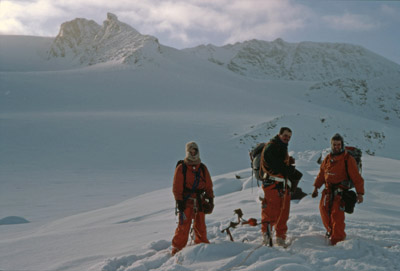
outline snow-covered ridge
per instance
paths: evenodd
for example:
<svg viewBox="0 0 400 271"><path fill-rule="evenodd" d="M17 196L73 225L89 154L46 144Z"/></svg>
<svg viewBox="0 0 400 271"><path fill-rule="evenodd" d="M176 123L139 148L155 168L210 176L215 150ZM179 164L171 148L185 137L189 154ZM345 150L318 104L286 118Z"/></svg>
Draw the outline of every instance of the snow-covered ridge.
<svg viewBox="0 0 400 271"><path fill-rule="evenodd" d="M310 87L306 94L311 102L328 107L332 107L332 99L339 99L342 101L341 105L343 110L367 116L372 119L377 119L387 121L393 120L397 122L400 118L400 81L398 77L388 76L384 76L380 78L366 79L343 78L330 81L319 82Z"/></svg>
<svg viewBox="0 0 400 271"><path fill-rule="evenodd" d="M84 65L91 65L111 61L122 63L134 64L143 59L151 59L161 51L159 41L154 37L140 34L138 31L126 24L119 21L116 15L108 13L107 18L101 26L92 20L78 18L62 24L59 33L52 44L48 54L49 59L54 58L66 58Z"/></svg>
<svg viewBox="0 0 400 271"><path fill-rule="evenodd" d="M241 43L219 47L212 45L204 45L184 50L218 65L224 66L235 73L250 77L264 79L276 79L295 80L318 81L333 80L338 78L347 77L359 78L363 79L380 77L384 75L390 75L399 76L400 72L400 66L360 46L341 43L326 43L310 42L290 43L286 42L281 39L270 42L258 40L252 40Z"/></svg>

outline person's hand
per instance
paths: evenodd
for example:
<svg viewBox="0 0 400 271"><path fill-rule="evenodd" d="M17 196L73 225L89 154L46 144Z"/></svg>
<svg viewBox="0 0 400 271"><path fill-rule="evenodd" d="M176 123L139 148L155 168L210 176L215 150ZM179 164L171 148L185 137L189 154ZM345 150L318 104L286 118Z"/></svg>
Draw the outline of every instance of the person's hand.
<svg viewBox="0 0 400 271"><path fill-rule="evenodd" d="M295 160L291 155L289 158L289 165L291 165L295 164Z"/></svg>
<svg viewBox="0 0 400 271"><path fill-rule="evenodd" d="M208 198L208 203L207 200L205 204L203 204L203 210L205 214L211 214L213 212L214 206L214 199L212 198Z"/></svg>
<svg viewBox="0 0 400 271"><path fill-rule="evenodd" d="M185 209L185 205L183 200L178 200L176 201L177 207L180 213L183 213Z"/></svg>
<svg viewBox="0 0 400 271"><path fill-rule="evenodd" d="M357 203L359 204L363 202L363 195L361 194L357 194Z"/></svg>
<svg viewBox="0 0 400 271"><path fill-rule="evenodd" d="M312 191L312 196L311 194L312 198L316 198L318 195L318 190L315 186L313 193Z"/></svg>

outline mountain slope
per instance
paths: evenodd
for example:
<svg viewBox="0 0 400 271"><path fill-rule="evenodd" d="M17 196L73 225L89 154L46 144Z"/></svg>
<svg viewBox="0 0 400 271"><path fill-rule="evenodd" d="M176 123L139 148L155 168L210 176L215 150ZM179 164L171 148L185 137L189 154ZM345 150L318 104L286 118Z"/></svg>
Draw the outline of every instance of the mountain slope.
<svg viewBox="0 0 400 271"><path fill-rule="evenodd" d="M265 79L271 79L317 81L323 81L346 77L352 77L364 79L380 77L384 75L390 75L399 76L400 69L399 65L367 50L360 46L338 43L322 43L312 42L290 43L286 42L281 39L270 42L258 40L252 40L219 47L211 45L201 45L196 47L183 50L216 64L224 67L238 74L254 78Z"/></svg>

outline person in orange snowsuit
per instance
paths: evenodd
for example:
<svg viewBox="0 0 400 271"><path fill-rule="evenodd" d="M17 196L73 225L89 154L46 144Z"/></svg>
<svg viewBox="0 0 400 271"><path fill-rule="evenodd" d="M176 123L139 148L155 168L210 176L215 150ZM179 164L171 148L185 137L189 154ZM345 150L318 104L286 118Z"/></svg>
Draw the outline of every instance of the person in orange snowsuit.
<svg viewBox="0 0 400 271"><path fill-rule="evenodd" d="M172 242L172 250L171 254L174 255L186 246L189 236L192 219L194 220L193 227L195 238L194 243L208 243L205 219L205 213L210 214L214 207L214 197L212 181L207 167L201 162L198 145L194 142L190 142L186 144L186 156L182 163L178 163L175 172L173 182L173 192L179 214L179 221Z"/></svg>
<svg viewBox="0 0 400 271"><path fill-rule="evenodd" d="M345 227L344 201L342 199L342 194L345 189L341 183L349 178L353 181L357 194L357 203L363 203L364 187L364 181L359 172L356 161L344 148L344 142L342 136L339 134L335 134L331 140L331 151L323 161L320 167L319 173L315 180L314 185L315 187L312 196L314 198L318 196L318 189L325 183L325 188L323 191L319 206L322 221L327 231L327 237L329 237L331 245L336 245L337 242L343 241L346 238ZM346 170L346 160L347 162L347 173Z"/></svg>
<svg viewBox="0 0 400 271"><path fill-rule="evenodd" d="M282 127L277 135L266 144L261 155L261 171L263 183L264 198L262 202L262 210L261 215L262 223L261 230L263 234L263 240L265 245L272 245L272 227L275 227L276 243L277 245L286 247L286 234L288 229L287 222L289 217L291 194L291 188L294 188L302 177L302 173L296 170L294 166L294 158L288 155L288 144L292 135L291 129L287 127Z"/></svg>

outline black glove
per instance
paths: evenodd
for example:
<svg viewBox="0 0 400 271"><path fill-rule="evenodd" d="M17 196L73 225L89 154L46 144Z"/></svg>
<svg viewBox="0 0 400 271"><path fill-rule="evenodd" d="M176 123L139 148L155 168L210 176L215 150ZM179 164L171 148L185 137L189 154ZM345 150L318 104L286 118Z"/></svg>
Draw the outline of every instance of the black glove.
<svg viewBox="0 0 400 271"><path fill-rule="evenodd" d="M213 198L209 198L204 202L203 206L203 210L205 214L211 214L214 208L214 202Z"/></svg>
<svg viewBox="0 0 400 271"><path fill-rule="evenodd" d="M291 192L293 193L295 192L297 187L298 187L299 182L303 175L300 171L296 170L295 167L290 166L292 167L291 171L292 170L288 177L288 178L291 182L292 186L291 188Z"/></svg>
<svg viewBox="0 0 400 271"><path fill-rule="evenodd" d="M183 213L185 209L185 204L183 200L177 200L176 203L178 209L180 213Z"/></svg>
<svg viewBox="0 0 400 271"><path fill-rule="evenodd" d="M318 195L318 189L316 188L315 187L314 191L313 191L311 196L313 197L311 198L316 198Z"/></svg>

